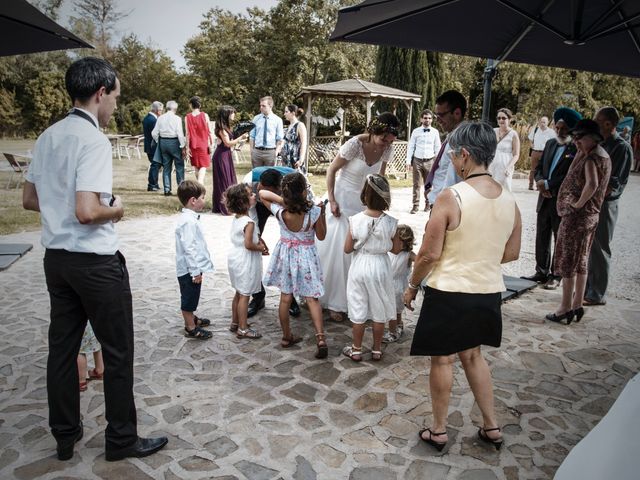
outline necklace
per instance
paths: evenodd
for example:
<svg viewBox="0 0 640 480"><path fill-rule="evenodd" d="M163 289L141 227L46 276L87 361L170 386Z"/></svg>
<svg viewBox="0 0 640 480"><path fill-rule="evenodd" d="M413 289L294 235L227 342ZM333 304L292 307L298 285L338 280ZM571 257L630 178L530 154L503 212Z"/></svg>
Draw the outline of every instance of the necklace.
<svg viewBox="0 0 640 480"><path fill-rule="evenodd" d="M491 174L487 172L482 172L484 173L477 173L469 175L464 179L465 181L475 177L486 176L490 176L491 178Z"/></svg>

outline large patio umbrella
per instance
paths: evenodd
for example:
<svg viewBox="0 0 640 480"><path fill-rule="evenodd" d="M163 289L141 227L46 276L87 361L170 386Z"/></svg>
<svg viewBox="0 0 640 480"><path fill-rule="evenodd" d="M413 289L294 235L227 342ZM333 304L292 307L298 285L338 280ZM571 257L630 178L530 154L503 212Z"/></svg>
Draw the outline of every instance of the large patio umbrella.
<svg viewBox="0 0 640 480"><path fill-rule="evenodd" d="M0 5L0 56L4 56L76 48L92 48L94 47L68 31L49 18L25 0L1 0Z"/></svg>
<svg viewBox="0 0 640 480"><path fill-rule="evenodd" d="M492 76L498 63L504 60L636 77L640 77L640 2L636 0L367 0L357 5L341 9L331 40L429 50L480 57L490 59L485 74L485 103L483 107L483 119L488 115L488 97Z"/></svg>

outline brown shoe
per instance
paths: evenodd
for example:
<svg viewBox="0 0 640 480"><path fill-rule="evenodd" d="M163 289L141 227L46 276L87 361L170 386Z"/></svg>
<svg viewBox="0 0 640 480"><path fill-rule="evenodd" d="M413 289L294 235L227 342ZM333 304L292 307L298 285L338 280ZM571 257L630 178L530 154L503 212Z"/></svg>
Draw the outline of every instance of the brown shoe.
<svg viewBox="0 0 640 480"><path fill-rule="evenodd" d="M410 212L410 214L416 214L418 210L418 207L413 207Z"/></svg>

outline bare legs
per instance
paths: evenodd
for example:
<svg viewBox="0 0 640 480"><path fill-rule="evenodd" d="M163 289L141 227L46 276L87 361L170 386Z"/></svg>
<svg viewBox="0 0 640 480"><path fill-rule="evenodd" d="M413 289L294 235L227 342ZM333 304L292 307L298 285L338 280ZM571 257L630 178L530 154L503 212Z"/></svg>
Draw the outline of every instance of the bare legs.
<svg viewBox="0 0 640 480"><path fill-rule="evenodd" d="M202 167L198 169L197 170L197 181L202 184L204 185L205 178L207 169L206 167Z"/></svg>
<svg viewBox="0 0 640 480"><path fill-rule="evenodd" d="M239 329L247 330L248 326L247 321L247 315L248 309L249 297L236 292L232 302L232 324L237 324Z"/></svg>
<svg viewBox="0 0 640 480"><path fill-rule="evenodd" d="M576 279L575 275L571 277L562 277L562 296L561 303L558 310L556 311L556 315L561 315L568 311L572 309L573 293ZM586 283L586 275L585 277L585 283L582 289L582 295L584 295L584 290Z"/></svg>
<svg viewBox="0 0 640 480"><path fill-rule="evenodd" d="M458 353L467 379L483 416L483 427L488 429L497 427L494 409L494 402L492 382L489 368L481 353L480 346ZM433 419L432 432L436 433L445 432L446 428L449 402L453 380L453 363L455 359L454 355L448 356L432 356L430 373L429 378L432 401ZM487 437L493 440L501 437L501 433L497 431L486 432ZM437 442L444 442L448 440L447 435L437 436ZM429 432L424 432L422 438L429 439Z"/></svg>
<svg viewBox="0 0 640 480"><path fill-rule="evenodd" d="M575 292L573 296L572 305L571 309L577 309L583 306L583 301L585 294L587 280L588 274L577 274L575 278Z"/></svg>

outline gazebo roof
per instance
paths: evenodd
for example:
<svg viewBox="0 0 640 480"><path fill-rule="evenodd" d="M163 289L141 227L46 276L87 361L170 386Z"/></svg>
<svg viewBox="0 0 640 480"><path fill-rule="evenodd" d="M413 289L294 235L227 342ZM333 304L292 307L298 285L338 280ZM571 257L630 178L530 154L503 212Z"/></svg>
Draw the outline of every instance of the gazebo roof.
<svg viewBox="0 0 640 480"><path fill-rule="evenodd" d="M301 91L297 95L298 97L311 94L318 94L323 96L342 97L350 97L373 98L377 97L419 101L422 99L419 94L408 92L355 78L356 79L347 79L339 81L302 87Z"/></svg>

